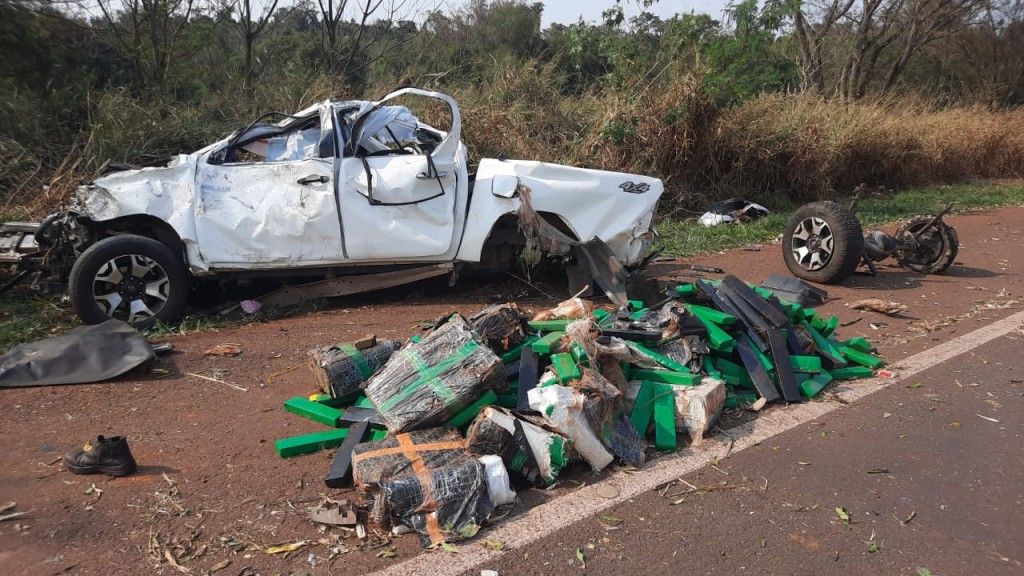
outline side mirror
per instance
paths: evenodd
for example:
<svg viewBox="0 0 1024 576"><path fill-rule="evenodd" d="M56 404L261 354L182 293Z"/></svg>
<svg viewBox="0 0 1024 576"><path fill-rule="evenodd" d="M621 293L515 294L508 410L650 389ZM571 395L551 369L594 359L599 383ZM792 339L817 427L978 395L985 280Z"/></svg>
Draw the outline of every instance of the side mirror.
<svg viewBox="0 0 1024 576"><path fill-rule="evenodd" d="M510 199L516 196L519 182L517 177L509 175L497 175L492 178L491 193L496 196Z"/></svg>

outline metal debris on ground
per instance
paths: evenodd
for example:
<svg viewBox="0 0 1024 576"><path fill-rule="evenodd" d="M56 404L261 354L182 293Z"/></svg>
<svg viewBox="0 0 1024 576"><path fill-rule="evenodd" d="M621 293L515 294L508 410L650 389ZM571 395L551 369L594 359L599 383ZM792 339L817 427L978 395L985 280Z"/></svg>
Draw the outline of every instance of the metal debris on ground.
<svg viewBox="0 0 1024 576"><path fill-rule="evenodd" d="M551 309L531 314L510 303L487 307L467 319L452 313L431 324L427 333L402 343L367 339L314 350L322 393L288 399L285 410L326 426L322 431L276 440L277 453L284 458L331 448L337 450L325 479L328 488L354 486L363 500L356 508L368 510L370 523L390 533L417 532L423 545L432 547L474 536L527 489L554 485L566 471L582 463L597 471L614 463L641 468L650 448L670 452L687 443L695 448L727 409L761 410L773 402L798 402L814 398L833 381L869 377L885 363L867 339L838 337L839 318L823 316L789 298L801 299L812 307L827 296L799 283L774 283L779 293L726 275L721 281L699 280L666 288L657 302L630 301L614 310L574 297ZM341 515L360 530L355 511Z"/></svg>

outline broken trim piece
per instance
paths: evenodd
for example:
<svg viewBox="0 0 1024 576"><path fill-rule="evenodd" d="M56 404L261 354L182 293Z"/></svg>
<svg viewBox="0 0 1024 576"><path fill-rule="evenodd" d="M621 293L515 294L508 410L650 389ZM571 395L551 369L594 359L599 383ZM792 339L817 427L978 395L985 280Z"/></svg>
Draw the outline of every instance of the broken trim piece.
<svg viewBox="0 0 1024 576"><path fill-rule="evenodd" d="M403 270L371 274L337 277L297 286L286 286L259 299L265 305L286 305L298 303L313 298L327 298L354 294L393 287L447 274L454 270L454 263L445 263L434 265L424 266Z"/></svg>

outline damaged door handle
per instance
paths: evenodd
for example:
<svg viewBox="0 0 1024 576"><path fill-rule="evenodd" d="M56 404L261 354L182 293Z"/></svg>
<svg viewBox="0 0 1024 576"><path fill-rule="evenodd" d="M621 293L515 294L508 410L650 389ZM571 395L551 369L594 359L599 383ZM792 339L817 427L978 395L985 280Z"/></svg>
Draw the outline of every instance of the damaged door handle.
<svg viewBox="0 0 1024 576"><path fill-rule="evenodd" d="M298 179L297 182L302 185L308 185L314 183L325 183L330 181L329 177L325 175L311 175Z"/></svg>

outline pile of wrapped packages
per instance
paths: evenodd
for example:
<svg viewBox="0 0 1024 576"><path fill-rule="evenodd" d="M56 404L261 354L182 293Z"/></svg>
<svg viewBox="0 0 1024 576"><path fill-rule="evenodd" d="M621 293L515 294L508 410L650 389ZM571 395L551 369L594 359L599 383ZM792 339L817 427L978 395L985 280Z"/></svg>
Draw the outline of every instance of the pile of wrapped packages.
<svg viewBox="0 0 1024 576"><path fill-rule="evenodd" d="M324 431L277 440L278 455L288 457L330 448L337 449L324 482L331 488L355 487L365 498L371 520L382 527L416 531L425 547L469 538L485 526L495 509L516 502L516 490L550 486L575 466L600 471L613 463L642 468L650 451L676 451L681 434L697 445L726 408L758 410L770 402L799 402L817 396L832 380L868 377L883 364L865 338L840 339L836 333L838 317L824 318L809 307L808 297L824 297L805 286L781 285L775 291L727 276L720 281L700 280L666 289L663 300L647 304L635 300L617 310L600 309L576 297L532 316L512 303L490 306L467 318L456 314L436 320L429 331L403 342L370 338L312 350L311 357L322 393L287 400L285 409L328 426Z"/></svg>

